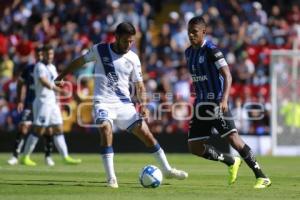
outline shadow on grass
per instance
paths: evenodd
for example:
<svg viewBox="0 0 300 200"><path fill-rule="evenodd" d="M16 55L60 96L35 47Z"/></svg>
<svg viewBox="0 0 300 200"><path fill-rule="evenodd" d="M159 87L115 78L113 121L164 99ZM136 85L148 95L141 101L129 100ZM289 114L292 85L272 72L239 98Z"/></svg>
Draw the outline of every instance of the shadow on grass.
<svg viewBox="0 0 300 200"><path fill-rule="evenodd" d="M91 187L107 187L105 181L82 181L62 180L34 180L26 179L24 180L2 180L0 181L0 185L8 185L35 186L66 186ZM139 183L135 182L121 182L118 184L122 187L139 188L143 188ZM169 186L173 184L168 183L164 183L163 186Z"/></svg>

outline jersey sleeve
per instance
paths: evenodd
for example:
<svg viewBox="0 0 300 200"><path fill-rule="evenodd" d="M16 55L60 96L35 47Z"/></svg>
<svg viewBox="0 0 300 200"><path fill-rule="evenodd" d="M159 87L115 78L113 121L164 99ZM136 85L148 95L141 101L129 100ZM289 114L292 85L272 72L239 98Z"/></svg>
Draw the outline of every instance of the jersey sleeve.
<svg viewBox="0 0 300 200"><path fill-rule="evenodd" d="M96 60L96 54L95 45L89 49L83 56L84 60L87 62L91 62Z"/></svg>
<svg viewBox="0 0 300 200"><path fill-rule="evenodd" d="M131 80L134 82L138 82L143 81L142 73L141 64L141 63L138 57L136 56L133 63L133 70L131 76Z"/></svg>
<svg viewBox="0 0 300 200"><path fill-rule="evenodd" d="M210 57L211 59L214 63L217 69L220 69L221 67L228 66L227 62L226 61L222 52L216 47L212 47L209 52L210 53Z"/></svg>
<svg viewBox="0 0 300 200"><path fill-rule="evenodd" d="M41 64L37 64L35 67L36 73L35 74L38 78L43 77L47 77L47 71L46 66L45 66Z"/></svg>
<svg viewBox="0 0 300 200"><path fill-rule="evenodd" d="M190 47L186 49L185 52L185 57L187 64L190 56L191 51L191 47Z"/></svg>

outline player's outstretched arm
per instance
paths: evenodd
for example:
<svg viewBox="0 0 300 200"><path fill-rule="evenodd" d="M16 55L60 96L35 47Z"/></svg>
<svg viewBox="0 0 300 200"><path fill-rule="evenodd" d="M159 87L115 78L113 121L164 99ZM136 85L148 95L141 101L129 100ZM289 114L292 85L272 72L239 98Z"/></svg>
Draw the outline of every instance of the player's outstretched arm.
<svg viewBox="0 0 300 200"><path fill-rule="evenodd" d="M77 58L72 61L59 75L55 80L55 83L58 84L59 84L60 81L68 74L75 71L85 64L86 62L84 58L84 56L81 56Z"/></svg>

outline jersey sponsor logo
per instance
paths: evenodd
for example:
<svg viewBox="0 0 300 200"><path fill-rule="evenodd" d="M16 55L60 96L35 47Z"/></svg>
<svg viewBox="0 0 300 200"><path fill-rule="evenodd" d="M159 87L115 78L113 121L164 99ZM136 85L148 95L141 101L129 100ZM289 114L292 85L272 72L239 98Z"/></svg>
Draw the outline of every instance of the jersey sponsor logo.
<svg viewBox="0 0 300 200"><path fill-rule="evenodd" d="M193 82L200 82L207 81L208 80L207 75L198 76L194 75L192 75L192 78Z"/></svg>
<svg viewBox="0 0 300 200"><path fill-rule="evenodd" d="M203 63L205 59L204 60L204 56L200 56L199 59L199 63Z"/></svg>
<svg viewBox="0 0 300 200"><path fill-rule="evenodd" d="M109 57L104 57L106 56L102 57L102 61L105 62L102 64L109 66L110 67L114 67L112 62L111 61Z"/></svg>

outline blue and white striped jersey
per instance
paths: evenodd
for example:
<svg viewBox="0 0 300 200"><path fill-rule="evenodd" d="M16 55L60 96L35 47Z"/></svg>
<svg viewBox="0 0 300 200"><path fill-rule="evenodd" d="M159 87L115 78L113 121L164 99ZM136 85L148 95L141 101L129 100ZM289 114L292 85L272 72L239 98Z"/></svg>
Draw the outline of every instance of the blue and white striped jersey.
<svg viewBox="0 0 300 200"><path fill-rule="evenodd" d="M95 81L94 90L94 100L103 103L131 103L130 93L129 89L130 81L135 82L143 81L141 67L141 63L137 55L131 50L124 54L120 55L112 51L110 44L97 44L90 48L89 51L83 56L86 62L96 61L95 66L94 77Z"/></svg>

